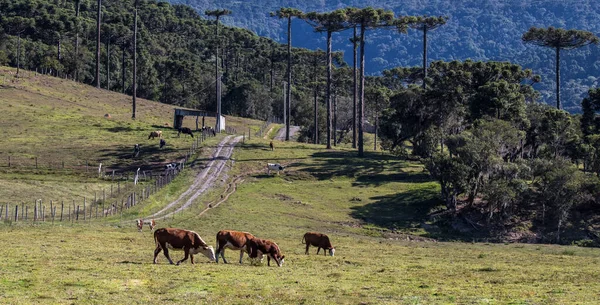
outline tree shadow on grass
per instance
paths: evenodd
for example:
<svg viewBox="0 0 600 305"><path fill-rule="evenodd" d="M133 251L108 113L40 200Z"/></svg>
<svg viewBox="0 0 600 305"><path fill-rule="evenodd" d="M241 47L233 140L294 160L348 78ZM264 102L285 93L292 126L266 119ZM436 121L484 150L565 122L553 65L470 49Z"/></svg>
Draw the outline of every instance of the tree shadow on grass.
<svg viewBox="0 0 600 305"><path fill-rule="evenodd" d="M434 181L426 172L405 161L402 161L391 155L374 152L365 152L365 157L359 158L355 151L326 151L314 153L312 157L318 161L317 164L306 169L310 173L319 180L326 180L338 176L342 176L354 178L353 186L369 185L378 186L390 182L420 183Z"/></svg>
<svg viewBox="0 0 600 305"><path fill-rule="evenodd" d="M352 207L351 216L364 222L381 227L392 229L415 229L421 227L421 223L427 220L429 215L433 209L444 204L438 197L438 191L436 187L428 187L409 191L392 195L381 196L370 198L378 201L365 205Z"/></svg>

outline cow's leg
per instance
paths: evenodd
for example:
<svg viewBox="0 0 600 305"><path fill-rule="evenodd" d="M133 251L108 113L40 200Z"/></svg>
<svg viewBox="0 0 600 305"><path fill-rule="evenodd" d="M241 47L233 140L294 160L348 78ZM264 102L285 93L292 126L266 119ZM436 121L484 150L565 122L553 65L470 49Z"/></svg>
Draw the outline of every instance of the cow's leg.
<svg viewBox="0 0 600 305"><path fill-rule="evenodd" d="M224 263L227 264L228 262L226 260L224 255L225 247L223 247L221 251L220 250L221 256L222 258Z"/></svg>
<svg viewBox="0 0 600 305"><path fill-rule="evenodd" d="M317 255L318 255L321 248L319 247L318 246Z"/></svg>
<svg viewBox="0 0 600 305"><path fill-rule="evenodd" d="M271 254L267 255L268 266L270 266L271 255L269 255Z"/></svg>
<svg viewBox="0 0 600 305"><path fill-rule="evenodd" d="M306 249L305 254L308 255L309 255L309 250L310 244L308 243L306 243Z"/></svg>
<svg viewBox="0 0 600 305"><path fill-rule="evenodd" d="M190 255L190 258L191 264L194 264L194 257L191 253Z"/></svg>
<svg viewBox="0 0 600 305"><path fill-rule="evenodd" d="M170 264L174 264L170 257L168 251L168 247L167 249L166 245L161 245L161 247L163 250L163 252L165 256L168 260Z"/></svg>
<svg viewBox="0 0 600 305"><path fill-rule="evenodd" d="M327 254L327 251L324 247L323 250L324 256L328 255Z"/></svg>
<svg viewBox="0 0 600 305"><path fill-rule="evenodd" d="M156 264L157 262L157 257L161 251L163 249L159 246L161 245L157 245L157 246L154 252L154 258L153 263Z"/></svg>
<svg viewBox="0 0 600 305"><path fill-rule="evenodd" d="M189 250L191 249L187 248L184 248L184 254L185 254L184 258L178 261L177 264L178 265L179 265L183 262L187 260L189 256Z"/></svg>
<svg viewBox="0 0 600 305"><path fill-rule="evenodd" d="M240 254L239 263L242 264L243 260L244 250L242 250L244 249L240 250Z"/></svg>

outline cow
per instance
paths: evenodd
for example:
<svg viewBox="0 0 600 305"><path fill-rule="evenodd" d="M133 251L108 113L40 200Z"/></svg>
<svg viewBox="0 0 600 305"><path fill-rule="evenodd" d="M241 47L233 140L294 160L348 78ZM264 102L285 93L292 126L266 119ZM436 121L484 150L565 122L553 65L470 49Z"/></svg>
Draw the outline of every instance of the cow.
<svg viewBox="0 0 600 305"><path fill-rule="evenodd" d="M148 220L138 219L136 222L138 230L141 232L142 232L143 227L146 223L148 225L151 231L153 230L156 225L155 221L154 219Z"/></svg>
<svg viewBox="0 0 600 305"><path fill-rule="evenodd" d="M249 249L249 255L251 259L260 259L259 255L265 254L267 257L268 266L270 266L270 260L273 259L277 264L280 268L283 265L285 256L281 253L280 249L277 244L271 241L257 238L248 239L246 247Z"/></svg>
<svg viewBox="0 0 600 305"><path fill-rule="evenodd" d="M285 168L278 163L268 163L267 166L268 174L270 174L270 171L273 170L277 171L277 174L279 174L279 171L283 171L284 169Z"/></svg>
<svg viewBox="0 0 600 305"><path fill-rule="evenodd" d="M164 139L160 139L159 144L159 149L161 149L166 145L166 141Z"/></svg>
<svg viewBox="0 0 600 305"><path fill-rule="evenodd" d="M270 141L270 144L269 144L271 151L274 151L274 146L273 141Z"/></svg>
<svg viewBox="0 0 600 305"><path fill-rule="evenodd" d="M247 240L256 238L252 234L245 232L229 230L222 230L217 233L216 238L216 245L217 249L216 254L216 261L218 264L219 254L223 259L224 263L228 263L227 262L224 255L225 247L233 250L240 250L240 256L239 263L242 264L242 261L244 252L250 253L247 247Z"/></svg>
<svg viewBox="0 0 600 305"><path fill-rule="evenodd" d="M168 249L179 250L183 250L185 255L184 258L178 261L177 265L187 260L188 256L191 258L191 264L194 264L194 254L201 253L210 259L210 261L215 261L215 257L214 248L206 244L199 235L195 232L187 230L174 228L162 228L156 230L154 233L154 237L156 245L156 248L154 252L154 264L157 264L157 256L162 250L169 261L170 264L174 264L168 253Z"/></svg>
<svg viewBox="0 0 600 305"><path fill-rule="evenodd" d="M308 232L304 234L302 239L302 243L306 243L306 249L305 254L308 255L309 248L311 245L317 247L317 253L318 255L320 250L322 247L324 251L324 255L327 255L325 250L329 250L329 255L334 257L335 250L330 241L328 236L324 234L315 232Z"/></svg>
<svg viewBox="0 0 600 305"><path fill-rule="evenodd" d="M186 127L182 127L178 129L178 136L179 138L181 133L188 134L193 138L194 137L191 129Z"/></svg>
<svg viewBox="0 0 600 305"><path fill-rule="evenodd" d="M149 136L148 139L154 139L155 137L160 138L162 137L162 131L152 131Z"/></svg>

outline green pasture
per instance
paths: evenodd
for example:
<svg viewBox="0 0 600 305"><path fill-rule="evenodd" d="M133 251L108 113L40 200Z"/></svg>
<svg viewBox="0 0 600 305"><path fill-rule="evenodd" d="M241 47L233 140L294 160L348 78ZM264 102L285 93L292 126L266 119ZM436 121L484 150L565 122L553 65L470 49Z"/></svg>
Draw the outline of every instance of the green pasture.
<svg viewBox="0 0 600 305"><path fill-rule="evenodd" d="M435 242L436 237L449 235L448 229L431 224L428 214L444 209L438 199L439 185L430 179L420 164L398 160L386 154L371 151L367 144L366 158L357 158L356 153L345 145L332 150L310 144L275 142L275 151L269 149L270 137L261 138L254 136L263 123L231 118L230 122L241 132L250 126L253 134L236 148L226 176L189 208L166 219L157 220L158 227L178 227L197 231L209 245L215 245L215 234L222 229L242 230L277 242L286 257L282 268L237 263L238 253L230 250L225 251L230 264L216 264L196 255L196 264L169 265L161 252L158 265L152 264L154 241L147 227L140 234L134 226L134 219L156 212L184 192L208 158L212 148L223 136L209 139L190 161L189 167L170 184L139 205L111 217L76 222L16 222L3 218L0 227L0 304L391 304L600 304L600 256L597 249L571 246L450 242ZM10 167L1 164L6 154L25 157L102 160L127 168L175 159L189 148L189 138L175 138L172 131L166 132L172 151L149 153L138 161L117 155L134 141L146 141L147 133L172 120L172 106L140 100L138 120L130 120L130 98L62 80L32 75L0 86L0 123L8 135L0 140L0 197L15 197L14 202L26 201L51 192L59 200L60 195L91 196L109 182L80 172L50 168ZM319 231L329 235L336 249L336 257L315 255L315 247L305 256L302 235L308 231ZM235 178L244 179L228 200L198 216L208 205L219 201L228 183ZM266 162L279 162L287 167L283 173L266 175ZM182 252L171 251L172 259L181 259ZM9 72L9 68L0 68L0 76ZM105 112L111 112L111 119L104 119Z"/></svg>

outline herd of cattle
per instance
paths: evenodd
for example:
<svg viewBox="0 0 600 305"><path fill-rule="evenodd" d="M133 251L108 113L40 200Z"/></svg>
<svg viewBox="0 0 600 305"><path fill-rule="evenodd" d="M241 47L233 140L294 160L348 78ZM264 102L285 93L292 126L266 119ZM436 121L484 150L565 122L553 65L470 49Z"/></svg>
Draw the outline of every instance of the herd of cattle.
<svg viewBox="0 0 600 305"><path fill-rule="evenodd" d="M174 264L169 254L169 250L180 250L184 251L184 257L176 263L178 265L190 258L191 263L194 264L194 255L200 253L207 257L212 261L219 262L219 254L225 263L227 263L224 254L226 248L233 250L240 251L239 263L242 264L243 254L247 253L251 260L262 262L264 254L267 256L267 265L270 266L271 258L280 267L283 265L285 257L276 243L270 240L258 238L248 232L244 232L229 230L222 230L217 233L216 238L216 245L217 249L216 254L213 247L207 244L196 232L182 229L172 228L162 228L154 231L155 246L153 263L156 264L158 255L162 251L170 264ZM314 232L307 232L302 239L302 243L306 243L306 249L305 254L309 254L309 248L311 245L318 248L317 255L323 248L325 256L328 249L330 256L334 256L335 250L330 241L327 235ZM145 221L140 219L137 223L138 230L141 232L144 225L148 225L152 231L156 225L154 220Z"/></svg>

